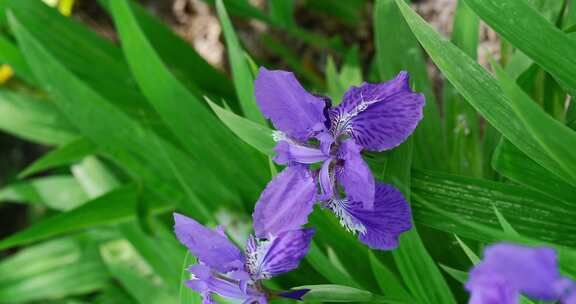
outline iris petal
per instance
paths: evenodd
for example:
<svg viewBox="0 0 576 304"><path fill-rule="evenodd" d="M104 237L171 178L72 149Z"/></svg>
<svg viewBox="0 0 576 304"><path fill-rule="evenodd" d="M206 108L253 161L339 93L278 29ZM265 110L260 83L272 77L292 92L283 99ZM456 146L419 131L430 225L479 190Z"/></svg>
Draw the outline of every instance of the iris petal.
<svg viewBox="0 0 576 304"><path fill-rule="evenodd" d="M326 102L323 98L312 95L304 89L295 77L293 73L279 70L268 70L261 67L255 81L255 94L257 103L264 116L270 119L276 129L284 132L289 136L298 140L304 142L311 138L314 134L322 131L326 129L325 123L326 119L324 112L326 106Z"/></svg>
<svg viewBox="0 0 576 304"><path fill-rule="evenodd" d="M353 140L349 139L342 142L338 154L338 159L343 161L342 167L337 169L337 177L338 181L344 188L348 201L361 202L365 208L370 209L374 206L375 182L371 170L363 159L360 153L361 147L355 144Z"/></svg>
<svg viewBox="0 0 576 304"><path fill-rule="evenodd" d="M312 164L323 161L330 157L319 149L312 147L301 145L283 140L278 142L275 148L276 155L273 160L278 164L285 165L297 163L304 164Z"/></svg>
<svg viewBox="0 0 576 304"><path fill-rule="evenodd" d="M251 246L247 247L247 265L254 279L268 279L278 275L292 270L298 267L300 260L305 256L308 251L311 239L314 233L314 229L299 229L297 230L285 231L273 236L267 240L261 241L255 246ZM252 240L253 245L256 241Z"/></svg>
<svg viewBox="0 0 576 304"><path fill-rule="evenodd" d="M256 204L253 216L255 234L259 238L266 238L270 235L277 235L284 231L297 229L307 222L308 215L312 212L313 205L316 197L317 187L309 169L303 165L294 165L286 168L271 181L265 188Z"/></svg>
<svg viewBox="0 0 576 304"><path fill-rule="evenodd" d="M177 238L183 244L188 247L191 253L196 256L199 260L212 268L216 269L221 272L229 272L241 268L243 264L243 256L239 249L223 235L217 231L207 228L192 219L180 214L174 213L175 226L174 227Z"/></svg>
<svg viewBox="0 0 576 304"><path fill-rule="evenodd" d="M389 185L381 183L377 183L376 188L374 205L372 209L365 209L360 202L354 202L346 200L337 201L333 201L329 206L339 218L341 223L349 230L354 233L358 234L358 239L373 249L390 250L398 247L398 239L400 234L412 228L410 207L400 191Z"/></svg>
<svg viewBox="0 0 576 304"><path fill-rule="evenodd" d="M555 251L551 248L541 247L529 247L502 243L488 247L485 251L483 261L471 271L466 287L472 294L474 299L476 294L495 294L493 290L513 290L516 295L521 293L533 299L548 301L558 300L562 295L557 285L565 280L561 277L558 268Z"/></svg>
<svg viewBox="0 0 576 304"><path fill-rule="evenodd" d="M358 87L353 87L344 94L343 102L336 108L331 110L329 115L333 132L337 134L348 134L354 138L357 144L371 151L382 151L396 147L406 139L414 130L421 119L424 103L424 96L410 91L408 72L401 72L396 78L387 82L380 84L365 83Z"/></svg>

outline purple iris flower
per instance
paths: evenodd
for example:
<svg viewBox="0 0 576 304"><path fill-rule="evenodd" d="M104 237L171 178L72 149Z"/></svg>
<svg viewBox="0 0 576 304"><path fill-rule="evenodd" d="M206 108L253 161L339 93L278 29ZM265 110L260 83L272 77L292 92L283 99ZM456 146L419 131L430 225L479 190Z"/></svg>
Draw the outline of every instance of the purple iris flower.
<svg viewBox="0 0 576 304"><path fill-rule="evenodd" d="M381 84L365 83L358 87L353 87L346 92L340 105L332 108L330 98L312 95L304 89L292 73L283 71L270 71L261 67L255 82L256 100L265 117L269 118L277 130L274 135L277 142L275 162L289 166L270 182L257 203L254 215L263 226L256 228L256 235L260 237L296 228L305 223L314 203L318 201L324 207L333 211L346 229L359 236L360 240L375 249L392 249L397 246L399 234L410 229L412 225L409 205L400 191L389 185L376 182L370 169L361 156L361 150L382 151L394 148L403 142L414 130L421 119L424 102L424 95L415 93L410 89L408 74L402 71L396 78Z"/></svg>
<svg viewBox="0 0 576 304"><path fill-rule="evenodd" d="M250 236L244 253L229 240L221 227L214 230L205 227L194 220L185 216L175 213L175 233L180 242L186 246L199 262L188 269L193 275L193 279L186 282L187 286L202 294L204 304L214 304L213 295L217 294L224 297L241 300L246 304L266 304L269 298L281 297L299 300L308 290L296 290L274 293L265 289L260 281L270 278L297 268L301 259L307 254L314 229L298 229L284 231L276 235L269 235L267 239L260 239Z"/></svg>
<svg viewBox="0 0 576 304"><path fill-rule="evenodd" d="M487 248L484 253L484 258L470 273L466 288L471 294L470 304L518 304L520 293L534 300L551 301L559 301L564 304L576 304L576 283L567 278L561 276L558 269L556 254L553 248L541 247L529 247L504 243L500 243Z"/></svg>

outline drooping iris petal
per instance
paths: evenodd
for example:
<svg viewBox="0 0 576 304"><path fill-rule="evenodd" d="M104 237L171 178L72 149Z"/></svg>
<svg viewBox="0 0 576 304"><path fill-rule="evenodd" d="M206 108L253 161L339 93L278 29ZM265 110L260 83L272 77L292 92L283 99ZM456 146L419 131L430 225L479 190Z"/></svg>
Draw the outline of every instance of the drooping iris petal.
<svg viewBox="0 0 576 304"><path fill-rule="evenodd" d="M551 248L541 247L536 248L510 244L502 243L488 247L485 251L483 260L471 271L466 287L472 294L495 294L492 289L503 290L513 290L516 295L521 293L533 299L548 301L554 301L559 299L561 295L557 285L563 279L559 274L555 251Z"/></svg>
<svg viewBox="0 0 576 304"><path fill-rule="evenodd" d="M317 189L316 184L309 169L306 166L297 164L292 166L287 167L270 182L262 193L254 209L253 218L255 234L259 238L266 238L270 235L277 235L284 231L297 229L302 225L306 223L308 216L312 211Z"/></svg>
<svg viewBox="0 0 576 304"><path fill-rule="evenodd" d="M337 178L339 183L343 186L349 201L362 202L364 208L370 209L373 207L375 196L375 183L374 178L370 169L363 159L360 153L361 147L355 144L353 140L349 139L343 141L338 152L338 159L343 161L343 166L337 169Z"/></svg>
<svg viewBox="0 0 576 304"><path fill-rule="evenodd" d="M400 234L412 228L411 217L411 213L409 205L400 191L392 186L377 182L376 187L374 205L372 209L363 208L362 203L358 202L352 202L348 200L334 200L328 206L338 217L342 225L350 231L358 234L359 239L373 249L390 250L398 247L398 238Z"/></svg>
<svg viewBox="0 0 576 304"><path fill-rule="evenodd" d="M406 139L413 131L422 117L422 111L424 104L424 95L412 92L409 86L409 77L407 72L401 72L396 78L384 83L378 84L365 83L358 87L353 87L347 91L343 98L343 102L336 108L330 111L331 128L337 134L348 134L354 138L357 144L371 151L382 151L396 147Z"/></svg>
<svg viewBox="0 0 576 304"><path fill-rule="evenodd" d="M244 301L251 300L252 301L247 303L258 303L263 304L267 303L265 295L251 286L242 287L240 283L230 279L224 279L222 275L217 276L212 273L210 268L205 265L199 264L189 267L189 271L194 275L194 279L186 281L186 285L190 288L200 293L203 298L203 303L210 304L215 303L212 298L212 294L217 294L221 296L233 299L246 300Z"/></svg>
<svg viewBox="0 0 576 304"><path fill-rule="evenodd" d="M200 261L213 268L221 272L229 272L243 267L243 257L241 251L231 242L224 236L217 231L205 227L192 219L180 214L174 213L174 217L175 223L174 228L178 240L188 248L192 254L196 256Z"/></svg>
<svg viewBox="0 0 576 304"><path fill-rule="evenodd" d="M312 95L304 89L295 77L293 73L279 70L268 70L261 67L255 81L255 94L257 103L264 116L271 120L276 129L285 133L291 137L303 142L309 139L312 135L325 129L325 122L326 118L324 114L326 103L323 98Z"/></svg>
<svg viewBox="0 0 576 304"><path fill-rule="evenodd" d="M279 141L274 149L277 155L274 157L274 161L279 164L286 165L295 163L306 164L311 164L323 161L330 157L317 148L301 145L295 143L291 143L287 141Z"/></svg>
<svg viewBox="0 0 576 304"><path fill-rule="evenodd" d="M253 278L258 279L268 279L297 268L301 259L305 256L308 251L311 239L314 233L314 229L299 229L295 230L285 231L271 237L270 239L258 242L252 239L252 245L247 247L247 266Z"/></svg>

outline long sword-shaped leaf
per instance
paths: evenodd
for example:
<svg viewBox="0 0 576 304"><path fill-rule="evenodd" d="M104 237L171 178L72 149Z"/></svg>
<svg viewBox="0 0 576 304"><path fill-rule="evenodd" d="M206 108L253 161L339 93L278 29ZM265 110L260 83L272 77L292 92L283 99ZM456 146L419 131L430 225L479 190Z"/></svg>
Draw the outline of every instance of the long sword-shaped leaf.
<svg viewBox="0 0 576 304"><path fill-rule="evenodd" d="M498 84L485 69L471 59L454 45L442 38L420 17L402 1L396 0L405 18L420 42L436 64L446 77L462 95L469 102L497 129L515 145L533 159L568 182L576 185L576 171L566 170L566 164L558 162L524 125L523 120L527 117L520 117L513 107L509 98ZM576 166L574 162L571 166Z"/></svg>
<svg viewBox="0 0 576 304"><path fill-rule="evenodd" d="M478 179L432 172L415 172L412 188L415 194L423 198L429 203L458 215L461 219L494 227L500 227L498 219L494 211L493 206L501 213L520 234L530 238L570 246L576 246L576 227L571 224L576 216L576 207L553 199L539 192L519 186ZM455 232L461 235L475 238L475 231L465 226L447 227L455 223L443 220L442 216L436 213L416 199L414 207L414 216L417 222L442 230Z"/></svg>
<svg viewBox="0 0 576 304"><path fill-rule="evenodd" d="M442 158L444 154L445 145L442 132L442 127L434 93L426 69L426 65L422 52L408 26L407 26L393 0L377 0L374 12L374 24L376 51L376 61L381 81L389 80L402 70L406 70L410 73L411 81L414 85L414 90L425 93L426 99L426 104L424 108L424 117L416 131L415 148L415 153L417 165L423 168L443 168L444 162Z"/></svg>
<svg viewBox="0 0 576 304"><path fill-rule="evenodd" d="M216 0L216 7L228 49L227 52L231 67L234 84L239 101L243 112L246 117L254 122L264 125L267 124L257 106L254 93L254 79L252 75L250 65L246 57L226 11L226 9L222 0Z"/></svg>
<svg viewBox="0 0 576 304"><path fill-rule="evenodd" d="M560 81L572 89L576 89L576 57L566 54L576 54L576 41L572 40L563 32L547 20L525 1L507 0L465 0L468 5L488 24L504 38L531 58Z"/></svg>
<svg viewBox="0 0 576 304"><path fill-rule="evenodd" d="M514 181L529 187L535 190L546 194L551 197L565 202L574 204L576 201L576 188L557 177L528 157L508 141L503 140L499 145L492 159L492 166L497 172Z"/></svg>
<svg viewBox="0 0 576 304"><path fill-rule="evenodd" d="M432 304L439 303L456 303L454 298L446 282L434 260L425 247L415 226L411 230L401 235L399 247L395 250L392 253L401 275L414 298L420 303ZM386 180L396 185L408 199L410 196L412 149L412 138L409 139L393 151L389 158L383 177Z"/></svg>
<svg viewBox="0 0 576 304"><path fill-rule="evenodd" d="M142 31L127 1L123 0L111 2L111 10L119 32L125 54L131 69L140 87L150 102L183 145L193 156L196 161L210 164L211 168L204 174L213 176L215 172L222 172L218 178L229 181L229 187L235 187L249 195L255 196L255 192L261 189L264 176L254 169L261 165L250 153L241 153L246 150L239 141L235 140L231 133L222 126L210 112L202 99L198 96L190 92L181 84L164 64ZM245 176L245 181L240 188L235 182L238 176Z"/></svg>

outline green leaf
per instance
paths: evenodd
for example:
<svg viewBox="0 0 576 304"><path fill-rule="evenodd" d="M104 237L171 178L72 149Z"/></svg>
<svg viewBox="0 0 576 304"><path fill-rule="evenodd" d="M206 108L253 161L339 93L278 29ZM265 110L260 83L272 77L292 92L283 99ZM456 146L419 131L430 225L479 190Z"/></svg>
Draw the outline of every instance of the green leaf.
<svg viewBox="0 0 576 304"><path fill-rule="evenodd" d="M574 172L566 172L562 166L548 153L525 127L521 117L519 117L510 100L496 81L489 75L487 71L455 46L441 37L402 1L396 0L405 18L420 42L444 75L464 97L471 104L497 129L516 146L536 161L568 181L573 179Z"/></svg>
<svg viewBox="0 0 576 304"><path fill-rule="evenodd" d="M576 227L570 224L576 215L576 206L556 201L539 192L519 186L478 179L433 172L418 172L414 173L412 189L416 196L425 198L426 202L416 199L413 207L414 217L417 222L440 230L453 232L463 236L478 239L479 232L469 227L457 224L430 208L431 203L438 208L449 211L461 220L484 225L488 227L498 227L499 222L492 206L496 207L499 211L521 235L534 239L569 246L576 246Z"/></svg>
<svg viewBox="0 0 576 304"><path fill-rule="evenodd" d="M205 168L202 173L206 179L212 179L213 184L220 184L227 180L227 187L246 192L253 196L256 191L260 189L263 182L263 175L253 168L260 166L264 167L264 163L256 159L249 153L240 153L245 151L243 145L238 145L231 132L227 131L210 112L202 99L188 91L172 74L157 55L154 49L140 28L127 0L110 2L113 15L129 65L140 87L148 99L171 130L198 162L202 162L205 167L209 163L211 168ZM237 175L246 178L246 183L237 184ZM227 172L216 177L214 172ZM227 155L224 159L221 155Z"/></svg>
<svg viewBox="0 0 576 304"><path fill-rule="evenodd" d="M39 172L74 163L87 156L96 153L96 148L94 144L84 138L81 138L65 144L58 148L51 151L35 161L27 167L19 174L19 178L23 178Z"/></svg>
<svg viewBox="0 0 576 304"><path fill-rule="evenodd" d="M455 300L445 280L433 259L425 247L415 226L411 229L400 236L400 242L398 247L392 253L400 274L411 293L419 303L455 303ZM409 199L411 191L410 187L411 183L411 171L413 143L413 139L409 138L408 140L392 151L387 161L387 165L383 174L383 179L390 182L401 190L407 199Z"/></svg>
<svg viewBox="0 0 576 304"><path fill-rule="evenodd" d="M342 285L350 286L359 288L360 286L351 278L349 274L332 263L328 257L324 253L320 247L318 246L316 242L312 241L308 252L306 256L306 261L319 273L327 280L332 283Z"/></svg>
<svg viewBox="0 0 576 304"><path fill-rule="evenodd" d="M455 237L458 243L465 253L466 255L474 265L478 264L480 261L480 259L477 254L464 243L459 237L455 235Z"/></svg>
<svg viewBox="0 0 576 304"><path fill-rule="evenodd" d="M576 188L557 177L528 157L508 141L504 140L499 145L492 159L492 165L497 172L514 181L529 187L534 190L541 192L553 198L569 203L576 201Z"/></svg>
<svg viewBox="0 0 576 304"><path fill-rule="evenodd" d="M131 1L130 6L143 32L165 64L169 67L178 78L191 89L198 87L209 93L225 97L229 100L232 100L234 93L233 88L228 78L221 72L216 69L202 58L191 45L176 34L173 30L151 15L146 9L139 5L135 1ZM110 13L110 0L99 0L99 3Z"/></svg>
<svg viewBox="0 0 576 304"><path fill-rule="evenodd" d="M4 36L0 35L0 60L2 63L9 64L15 71L16 75L22 78L31 84L35 84L35 80L33 75L21 52L14 43Z"/></svg>
<svg viewBox="0 0 576 304"><path fill-rule="evenodd" d="M134 219L136 206L137 192L135 186L126 186L98 198L87 202L80 206L65 213L59 214L38 223L28 228L0 241L0 249L4 249L37 241L63 234L75 232L83 229L100 225L114 224Z"/></svg>
<svg viewBox="0 0 576 304"><path fill-rule="evenodd" d="M25 55L37 77L55 98L57 105L88 139L94 142L103 153L117 162L121 167L126 168L134 179L147 181L154 193L178 203L177 198L182 190L196 189L195 193L187 190L188 199L182 202L182 207L196 211L197 216L209 218L210 214L206 211L206 207L203 203L219 198L225 203L238 202L239 196L229 187L220 186L223 181L205 173L207 164L196 163L169 142L135 121L101 96L72 74L48 50L44 48L13 14L10 21L12 28L16 34Z"/></svg>
<svg viewBox="0 0 576 304"><path fill-rule="evenodd" d="M139 120L151 123L157 119L142 95L137 89L127 66L122 59L122 53L115 45L73 18L65 17L56 10L36 0L9 0L8 5L11 14L16 16L45 48L50 50L55 57L72 73L102 95L113 102L126 113ZM29 59L21 45L20 50L24 55L31 70L35 69ZM35 74L36 84L40 79ZM122 84L122 90L118 89L118 84ZM46 24L50 24L49 28Z"/></svg>
<svg viewBox="0 0 576 304"><path fill-rule="evenodd" d="M124 240L116 240L101 245L100 250L103 259L109 271L125 288L139 303L144 304L177 303L177 299L172 294L168 293L162 284L158 284L147 263L143 260L129 243Z"/></svg>
<svg viewBox="0 0 576 304"><path fill-rule="evenodd" d="M241 139L248 144L264 154L270 156L274 154L273 149L276 143L273 139L273 130L272 130L265 126L255 123L232 112L222 108L206 97L206 101L221 121L233 132Z"/></svg>
<svg viewBox="0 0 576 304"><path fill-rule="evenodd" d="M440 267L448 274L457 281L461 283L461 284L465 284L468 278L468 273L463 271L452 268L448 266L444 265L441 264Z"/></svg>
<svg viewBox="0 0 576 304"><path fill-rule="evenodd" d="M373 298L373 294L367 291L346 286L338 285L306 285L292 288L295 290L302 289L311 289L303 298L306 301L337 302L343 302L347 303L354 302L372 302Z"/></svg>
<svg viewBox="0 0 576 304"><path fill-rule="evenodd" d="M272 0L268 2L269 7L269 11L270 17L275 23L284 28L292 28L296 26L295 21L293 16L294 12L294 0Z"/></svg>
<svg viewBox="0 0 576 304"><path fill-rule="evenodd" d="M505 0L465 0L478 16L509 42L527 55L560 81L572 89L576 89L576 58L565 54L576 54L576 41L571 39L564 33L549 22L525 1Z"/></svg>
<svg viewBox="0 0 576 304"><path fill-rule="evenodd" d="M415 148L415 161L417 166L424 168L443 168L445 162L443 158L445 145L440 118L434 93L428 75L424 58L415 38L406 24L393 0L378 0L375 5L374 14L374 22L376 57L376 62L381 81L389 80L402 70L407 70L410 74L411 80L415 91L424 93L426 97L426 104L424 108L424 116L416 131Z"/></svg>
<svg viewBox="0 0 576 304"><path fill-rule="evenodd" d="M551 117L534 103L531 99L522 89L517 86L515 81L510 78L499 65L493 64L494 69L502 87L509 99L511 107L517 114L526 130L531 133L534 140L557 164L560 169L569 174L572 178L568 180L571 184L576 186L576 153L576 132ZM556 136L549 136L553 134Z"/></svg>
<svg viewBox="0 0 576 304"><path fill-rule="evenodd" d="M59 145L68 142L78 136L75 129L51 102L18 93L11 92L6 90L0 90L0 130L4 131L27 140L43 144L54 145Z"/></svg>
<svg viewBox="0 0 576 304"><path fill-rule="evenodd" d="M88 198L79 184L72 176L62 175L54 176L42 177L9 185L0 190L0 201L22 202L43 205L49 208L63 211L72 209L80 205L88 200Z"/></svg>
<svg viewBox="0 0 576 304"><path fill-rule="evenodd" d="M445 132L447 139L448 151L450 151L449 158L450 172L476 176L482 176L483 172L482 160L483 160L480 148L480 127L479 118L474 108L459 95L455 88L445 81L443 90L445 118ZM479 19L467 5L463 0L459 0L456 10L454 19L452 37L452 42L472 58L476 60L477 54L479 30Z"/></svg>
<svg viewBox="0 0 576 304"><path fill-rule="evenodd" d="M180 304L202 304L202 299L200 294L188 287L187 288L186 282L191 279L191 275L187 269L192 265L197 263L196 258L189 253L191 252L187 252L184 259L182 266L181 278L180 282L179 301Z"/></svg>
<svg viewBox="0 0 576 304"><path fill-rule="evenodd" d="M68 238L55 240L26 248L0 262L0 271L2 275L0 279L0 303L18 303L34 301L45 302L50 299L58 299L70 296L92 293L103 287L109 279L109 275L95 250L94 245L90 242Z"/></svg>
<svg viewBox="0 0 576 304"><path fill-rule="evenodd" d="M370 263L372 267L373 274L377 281L381 291L386 295L403 300L407 303L413 303L414 301L407 291L398 278L386 265L382 263L372 251L370 251L369 254Z"/></svg>
<svg viewBox="0 0 576 304"><path fill-rule="evenodd" d="M259 124L266 125L266 121L259 110L257 106L254 94L254 81L249 63L244 56L244 52L236 35L234 29L226 11L226 9L222 0L216 0L216 7L228 49L229 62L230 62L234 84L241 107L245 117Z"/></svg>

